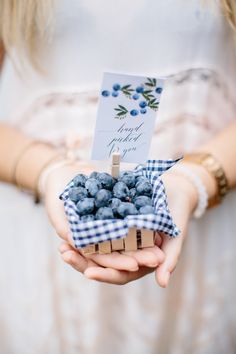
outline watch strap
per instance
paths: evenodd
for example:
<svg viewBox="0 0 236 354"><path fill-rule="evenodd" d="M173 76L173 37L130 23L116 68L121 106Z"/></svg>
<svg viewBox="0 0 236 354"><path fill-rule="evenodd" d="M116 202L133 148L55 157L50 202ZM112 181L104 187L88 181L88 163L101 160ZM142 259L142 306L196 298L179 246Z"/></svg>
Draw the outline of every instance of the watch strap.
<svg viewBox="0 0 236 354"><path fill-rule="evenodd" d="M210 175L215 179L217 187L217 191L216 195L208 200L208 208L210 208L220 204L227 193L229 189L228 181L223 168L219 162L212 154L202 152L204 153L196 153L186 154L184 157L183 161L200 164L201 165L205 168Z"/></svg>

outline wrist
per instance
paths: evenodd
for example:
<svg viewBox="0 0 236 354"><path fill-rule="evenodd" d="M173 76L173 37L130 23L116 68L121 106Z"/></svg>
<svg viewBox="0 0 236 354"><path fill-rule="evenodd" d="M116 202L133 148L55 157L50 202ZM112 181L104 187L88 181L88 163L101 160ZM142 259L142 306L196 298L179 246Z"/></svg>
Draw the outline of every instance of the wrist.
<svg viewBox="0 0 236 354"><path fill-rule="evenodd" d="M208 177L205 182L208 187L208 208L213 207L221 203L223 199L229 190L229 183L224 168L215 156L210 153L206 152L201 153L197 152L198 153L186 154L183 161L193 163L199 165L204 168L205 173ZM207 180L209 183L207 185Z"/></svg>
<svg viewBox="0 0 236 354"><path fill-rule="evenodd" d="M210 199L216 195L217 191L217 187L216 182L215 180L201 164L196 164L191 162L185 161L184 161L180 163L182 164L188 168L195 174L200 178L206 189L207 195L208 195L208 199Z"/></svg>
<svg viewBox="0 0 236 354"><path fill-rule="evenodd" d="M193 184L184 176L175 172L173 167L172 169L167 172L163 174L162 179L166 188L167 198L171 200L172 198L172 194L174 194L178 193L181 199L181 208L184 208L183 212L187 214L190 217L195 209L198 203L198 194Z"/></svg>
<svg viewBox="0 0 236 354"><path fill-rule="evenodd" d="M177 165L172 168L170 172L174 174L176 179L178 175L182 176L184 181L181 185L181 181L178 182L178 190L181 186L185 186L185 190L182 191L182 198L186 196L189 201L189 206L191 215L197 218L201 217L205 212L209 204L209 200L214 197L217 192L217 186L216 181L214 178L203 165L194 163L195 162L183 160Z"/></svg>
<svg viewBox="0 0 236 354"><path fill-rule="evenodd" d="M37 204L40 200L40 197L38 189L38 180L42 170L47 166L53 161L58 161L62 155L55 149L49 144L40 141L32 140L21 153L20 156L15 165L13 177L13 183L20 188L34 192L35 201Z"/></svg>

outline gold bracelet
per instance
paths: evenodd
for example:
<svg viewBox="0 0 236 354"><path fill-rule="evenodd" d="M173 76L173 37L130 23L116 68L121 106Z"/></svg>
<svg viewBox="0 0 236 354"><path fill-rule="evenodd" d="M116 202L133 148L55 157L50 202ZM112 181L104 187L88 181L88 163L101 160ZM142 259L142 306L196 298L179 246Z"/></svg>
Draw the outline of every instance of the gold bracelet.
<svg viewBox="0 0 236 354"><path fill-rule="evenodd" d="M223 168L217 160L212 154L202 152L204 153L193 153L185 155L183 161L186 161L199 164L203 166L211 176L215 179L217 187L217 191L216 195L209 199L208 202L208 208L214 207L215 206L221 203L223 199L229 190L229 188L228 181Z"/></svg>

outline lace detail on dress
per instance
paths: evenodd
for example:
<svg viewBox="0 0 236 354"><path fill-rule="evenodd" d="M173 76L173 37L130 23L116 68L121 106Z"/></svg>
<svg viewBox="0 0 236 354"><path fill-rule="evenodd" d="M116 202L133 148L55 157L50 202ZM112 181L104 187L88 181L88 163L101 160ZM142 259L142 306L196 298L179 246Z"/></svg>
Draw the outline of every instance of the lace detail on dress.
<svg viewBox="0 0 236 354"><path fill-rule="evenodd" d="M235 97L230 90L229 86L222 76L216 71L211 69L205 68L193 68L188 70L180 72L176 74L168 76L173 85L179 86L190 83L197 83L202 84L204 83L210 87L213 88L213 87L221 92L223 99L227 100L231 104L236 108Z"/></svg>
<svg viewBox="0 0 236 354"><path fill-rule="evenodd" d="M197 69L190 69L173 75L169 75L166 83L157 118L154 135L151 146L152 155L158 158L175 158L191 151L208 140L215 134L221 130L235 118L236 104L229 83L217 72L210 69L199 68Z"/></svg>
<svg viewBox="0 0 236 354"><path fill-rule="evenodd" d="M202 68L198 67L200 68L191 68L187 70L180 71L176 73L168 75L167 77L171 79L177 84L182 84L186 82L193 81L210 81L215 84L214 85L218 87L222 87L222 86L226 87L225 83L223 83L223 79L219 73L215 70L208 68Z"/></svg>
<svg viewBox="0 0 236 354"><path fill-rule="evenodd" d="M21 130L35 138L54 143L54 145L61 148L68 147L72 148L71 143L73 141L74 152L78 158L85 159L89 157L92 141L92 137L94 133L96 117L96 110L98 98L98 91L78 92L52 92L39 97L31 105L19 118L16 124Z"/></svg>
<svg viewBox="0 0 236 354"><path fill-rule="evenodd" d="M98 92L94 90L94 91L84 91L55 92L51 92L38 97L22 115L18 121L18 125L27 125L31 120L35 119L34 116L38 114L39 111L46 110L50 110L62 108L64 110L66 107L69 111L73 107L82 104L86 104L90 105L92 104L96 104L98 100Z"/></svg>
<svg viewBox="0 0 236 354"><path fill-rule="evenodd" d="M190 149L199 144L202 143L212 135L221 129L234 118L234 113L236 110L235 103L228 84L217 71L201 68L191 69L167 76L167 78L157 118L153 140L162 143L163 147L158 143L156 147L158 151L162 151L166 141L171 140L169 145L181 154L184 148ZM26 111L21 115L17 121L17 126L25 132L37 138L52 142L59 146L63 146L72 136L76 146L76 140L79 140L80 152L83 156L88 158L88 150L90 153L95 126L97 106L99 94L97 89L88 91L52 92L38 97ZM174 146L172 140L179 136L178 142Z"/></svg>
<svg viewBox="0 0 236 354"><path fill-rule="evenodd" d="M155 131L155 134L159 135L164 133L164 131L181 126L184 127L191 125L193 130L201 130L211 135L221 129L235 118L235 114L236 108L235 99L228 83L218 72L210 69L198 68L186 70L173 75L169 75L165 87L164 94L161 101L160 108Z"/></svg>

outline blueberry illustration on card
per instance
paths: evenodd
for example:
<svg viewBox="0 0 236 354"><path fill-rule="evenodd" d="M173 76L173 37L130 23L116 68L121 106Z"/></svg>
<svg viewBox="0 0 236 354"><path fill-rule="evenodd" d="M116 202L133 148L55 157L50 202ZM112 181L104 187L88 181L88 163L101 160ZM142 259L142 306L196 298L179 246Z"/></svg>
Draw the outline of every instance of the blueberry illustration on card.
<svg viewBox="0 0 236 354"><path fill-rule="evenodd" d="M94 160L109 160L111 156L114 152L119 151L121 156L121 161L132 163L144 163L147 159L153 133L161 96L163 89L164 79L112 73L104 73L102 87L100 93L96 125L91 158Z"/></svg>

